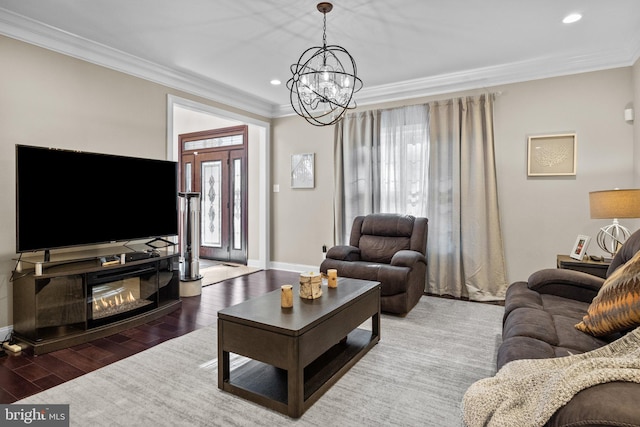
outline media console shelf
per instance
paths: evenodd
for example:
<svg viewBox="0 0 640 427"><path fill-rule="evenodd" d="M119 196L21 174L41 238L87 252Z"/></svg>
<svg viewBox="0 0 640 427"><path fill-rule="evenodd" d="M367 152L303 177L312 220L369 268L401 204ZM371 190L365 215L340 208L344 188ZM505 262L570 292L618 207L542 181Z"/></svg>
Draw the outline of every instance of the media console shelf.
<svg viewBox="0 0 640 427"><path fill-rule="evenodd" d="M14 335L17 341L32 346L34 354L42 354L101 338L150 321L165 315L181 306L179 294L179 255L170 251L162 250L147 258L116 265L102 266L99 258L93 257L73 262L67 260L47 263L41 274L36 275L36 265L25 262L14 272L13 301Z"/></svg>

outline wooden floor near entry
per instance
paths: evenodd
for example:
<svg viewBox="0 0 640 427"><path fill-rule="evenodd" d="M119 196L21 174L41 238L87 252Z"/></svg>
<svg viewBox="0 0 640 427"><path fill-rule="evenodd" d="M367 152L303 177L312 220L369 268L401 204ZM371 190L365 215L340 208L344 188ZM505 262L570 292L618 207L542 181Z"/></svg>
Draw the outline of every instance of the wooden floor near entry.
<svg viewBox="0 0 640 427"><path fill-rule="evenodd" d="M147 349L167 340L216 323L218 310L277 289L283 284L298 280L298 273L275 270L266 270L222 282L203 288L200 296L184 298L180 309L159 319L114 335L70 348L38 356L34 356L26 352L16 355L10 355L0 358L0 404L11 403L82 375Z"/></svg>

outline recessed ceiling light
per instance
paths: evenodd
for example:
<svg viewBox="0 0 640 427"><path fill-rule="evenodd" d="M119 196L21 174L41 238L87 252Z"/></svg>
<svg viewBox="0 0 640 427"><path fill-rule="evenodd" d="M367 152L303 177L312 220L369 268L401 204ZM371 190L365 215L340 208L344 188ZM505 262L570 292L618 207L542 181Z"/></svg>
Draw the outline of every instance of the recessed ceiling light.
<svg viewBox="0 0 640 427"><path fill-rule="evenodd" d="M582 15L578 13L574 13L570 14L565 17L562 22L566 24L573 23L579 21L582 17Z"/></svg>
<svg viewBox="0 0 640 427"><path fill-rule="evenodd" d="M274 79L270 81L271 85L272 85L276 86L281 84L281 81L277 79Z"/></svg>

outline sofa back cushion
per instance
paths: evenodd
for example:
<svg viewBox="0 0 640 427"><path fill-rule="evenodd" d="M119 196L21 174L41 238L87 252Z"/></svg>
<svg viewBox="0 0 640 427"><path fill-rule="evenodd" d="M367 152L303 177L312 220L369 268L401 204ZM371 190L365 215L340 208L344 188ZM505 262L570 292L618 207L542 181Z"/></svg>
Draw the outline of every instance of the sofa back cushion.
<svg viewBox="0 0 640 427"><path fill-rule="evenodd" d="M394 254L401 250L407 250L411 248L411 238L414 228L415 217L408 215L382 214L373 214L364 217L360 230L360 236L358 244L361 252L361 260L389 264Z"/></svg>
<svg viewBox="0 0 640 427"><path fill-rule="evenodd" d="M640 230L636 230L624 243L621 249L617 252L612 261L608 269L607 274L607 278L618 268L623 265L631 259L632 259L637 252L640 251Z"/></svg>

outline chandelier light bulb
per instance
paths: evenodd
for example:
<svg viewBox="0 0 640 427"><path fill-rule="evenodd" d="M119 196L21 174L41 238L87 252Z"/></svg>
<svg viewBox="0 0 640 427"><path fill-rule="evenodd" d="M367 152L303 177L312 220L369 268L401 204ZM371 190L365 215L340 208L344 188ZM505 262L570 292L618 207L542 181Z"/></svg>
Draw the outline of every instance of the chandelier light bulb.
<svg viewBox="0 0 640 427"><path fill-rule="evenodd" d="M322 72L322 79L324 82L328 82L329 80L329 72L327 68L328 67L324 67L323 71Z"/></svg>

